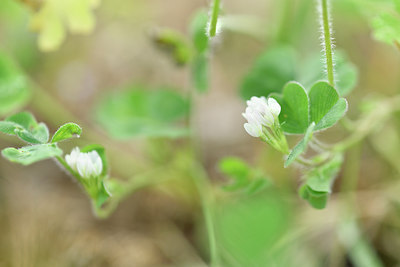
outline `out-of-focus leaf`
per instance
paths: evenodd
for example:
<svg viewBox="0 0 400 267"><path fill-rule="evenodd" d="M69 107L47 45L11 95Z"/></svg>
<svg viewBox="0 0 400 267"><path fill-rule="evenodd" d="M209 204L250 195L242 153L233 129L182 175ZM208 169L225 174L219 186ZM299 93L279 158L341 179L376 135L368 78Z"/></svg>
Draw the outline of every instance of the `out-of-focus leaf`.
<svg viewBox="0 0 400 267"><path fill-rule="evenodd" d="M95 23L95 18L92 10L99 4L99 0L71 0L67 1L61 0L48 0L43 2L37 10L32 16L30 24L33 30L39 32L39 38L38 40L39 48L44 51L52 51L58 49L58 48L64 40L66 35L66 31L68 30L72 33L85 34L89 33L94 29Z"/></svg>
<svg viewBox="0 0 400 267"><path fill-rule="evenodd" d="M12 148L7 148L2 151L2 155L7 159L12 162L18 163L24 165L29 165L36 162L50 158L62 155L62 150L58 148L55 144L38 144L40 145L35 145L23 147L18 149Z"/></svg>
<svg viewBox="0 0 400 267"><path fill-rule="evenodd" d="M206 33L206 29L208 21L208 16L206 11L204 10L199 10L201 11L197 12L192 20L190 27L190 29L194 45L196 49L199 54L205 53L208 49L209 41L209 39Z"/></svg>
<svg viewBox="0 0 400 267"><path fill-rule="evenodd" d="M53 136L51 141L52 143L56 143L62 141L72 138L76 136L78 137L81 135L82 131L81 127L78 125L74 123L66 123L59 128Z"/></svg>
<svg viewBox="0 0 400 267"><path fill-rule="evenodd" d="M174 138L184 136L189 133L188 129L178 125L178 121L186 117L188 113L189 107L188 101L175 91L166 89L156 90L147 90L141 87L134 87L125 91L110 94L102 99L96 110L97 119L100 123L109 133L112 136L119 139L127 139L135 137L167 137Z"/></svg>
<svg viewBox="0 0 400 267"><path fill-rule="evenodd" d="M386 43L392 45L395 43L400 43L400 16L398 15L396 16L392 14L388 13L383 13L385 14L381 14L372 20L372 26L374 30L374 37L378 40Z"/></svg>
<svg viewBox="0 0 400 267"><path fill-rule="evenodd" d="M166 51L174 61L176 63L179 65L184 65L188 63L192 59L193 55L193 50L188 41L186 37L182 34L178 32L171 29L161 29L154 35L154 40L157 46Z"/></svg>
<svg viewBox="0 0 400 267"><path fill-rule="evenodd" d="M345 96L349 94L355 87L357 83L358 79L358 69L353 63L349 61L346 55L343 51L336 50L334 55L335 67L335 78L336 82L335 86L340 96ZM303 63L298 76L299 81L307 88L311 88L312 85L317 81L326 79L326 75L324 71L323 71L325 67L321 59L321 54L316 54L318 55L308 57Z"/></svg>
<svg viewBox="0 0 400 267"><path fill-rule="evenodd" d="M20 112L9 117L5 120L0 122L0 132L7 134L16 135L22 140L29 143L34 144L43 144L48 142L49 136L49 132L47 126L43 123L38 123L32 114L28 112Z"/></svg>
<svg viewBox="0 0 400 267"><path fill-rule="evenodd" d="M270 48L258 58L250 70L243 79L240 90L240 94L245 100L249 99L253 96L267 96L271 93L280 93L286 83L295 79L295 53L291 48L284 46L279 46L281 47Z"/></svg>
<svg viewBox="0 0 400 267"><path fill-rule="evenodd" d="M30 93L26 77L25 76L12 61L11 59L6 56L3 52L0 52L0 115L6 114L16 110L23 106L27 101L29 99Z"/></svg>
<svg viewBox="0 0 400 267"><path fill-rule="evenodd" d="M315 125L314 121L313 123L311 123L306 132L303 138L293 149L288 156L288 157L285 162L284 166L287 167L296 160L296 158L304 152L306 151L308 144L312 137Z"/></svg>
<svg viewBox="0 0 400 267"><path fill-rule="evenodd" d="M335 86L339 93L339 95L343 97L351 93L356 86L358 81L358 70L356 66L351 62L347 58L345 54L339 51L336 51L335 56L336 85Z"/></svg>
<svg viewBox="0 0 400 267"><path fill-rule="evenodd" d="M305 181L299 190L299 193L302 198L308 201L310 205L317 209L322 209L326 206L329 196L331 192L331 187L340 169L343 162L343 157L341 154L337 154L329 161L321 166L315 167L307 172L304 176Z"/></svg>
<svg viewBox="0 0 400 267"><path fill-rule="evenodd" d="M206 92L209 86L209 72L208 59L206 54L200 54L194 58L192 69L192 75L194 87L200 92Z"/></svg>
<svg viewBox="0 0 400 267"><path fill-rule="evenodd" d="M275 259L269 258L268 252L286 232L290 223L290 207L282 198L282 192L272 187L271 189L259 194L249 196L244 195L238 199L227 201L218 201L216 212L216 227L219 244L230 256L236 260L239 266L274 266L270 265Z"/></svg>
<svg viewBox="0 0 400 267"><path fill-rule="evenodd" d="M222 187L227 191L233 192L238 191L244 192L249 195L258 193L259 192L271 185L271 181L260 171L251 167L241 159L233 157L229 157L222 159L219 163L219 168L222 173L229 177L233 181L229 184Z"/></svg>
<svg viewBox="0 0 400 267"><path fill-rule="evenodd" d="M251 170L250 169L248 165L240 159L232 157L228 157L223 159L219 162L219 170L226 175L230 177L233 181L230 185L226 185L225 188L227 190L235 190L240 189L244 187L248 184L248 177Z"/></svg>

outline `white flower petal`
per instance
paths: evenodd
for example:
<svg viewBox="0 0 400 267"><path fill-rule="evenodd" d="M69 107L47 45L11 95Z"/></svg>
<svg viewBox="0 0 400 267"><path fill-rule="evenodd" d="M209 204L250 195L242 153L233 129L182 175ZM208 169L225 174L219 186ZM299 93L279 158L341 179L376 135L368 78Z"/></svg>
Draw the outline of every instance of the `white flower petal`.
<svg viewBox="0 0 400 267"><path fill-rule="evenodd" d="M268 98L267 102L268 104L269 109L271 112L275 117L279 116L279 115L281 111L281 107L277 101L273 98Z"/></svg>
<svg viewBox="0 0 400 267"><path fill-rule="evenodd" d="M260 137L262 133L262 129L261 126L255 124L245 123L244 126L245 129L248 134L254 137Z"/></svg>

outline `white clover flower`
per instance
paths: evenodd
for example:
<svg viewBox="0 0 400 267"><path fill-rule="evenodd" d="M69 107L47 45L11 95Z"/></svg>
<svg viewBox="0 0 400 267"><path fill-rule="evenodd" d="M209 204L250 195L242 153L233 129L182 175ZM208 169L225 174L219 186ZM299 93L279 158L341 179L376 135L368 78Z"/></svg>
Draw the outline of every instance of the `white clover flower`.
<svg viewBox="0 0 400 267"><path fill-rule="evenodd" d="M248 107L246 109L245 113L242 114L243 116L248 122L243 125L245 129L251 136L256 137L260 137L263 133L262 127L263 125L267 127L272 127L277 119L281 111L281 107L275 99L271 98L266 99L265 97L253 97L247 102Z"/></svg>
<svg viewBox="0 0 400 267"><path fill-rule="evenodd" d="M253 112L255 117L260 118L260 122L264 125L268 127L272 126L279 115L281 110L281 108L277 101L275 99L271 98L266 99L265 97L254 97L254 96L248 101L247 102L248 108L250 108ZM247 110L246 108L246 112L247 114Z"/></svg>
<svg viewBox="0 0 400 267"><path fill-rule="evenodd" d="M65 156L65 159L68 165L83 178L97 177L101 174L103 167L102 161L97 151L91 151L86 153L82 153L78 147L77 147L72 150L70 154Z"/></svg>

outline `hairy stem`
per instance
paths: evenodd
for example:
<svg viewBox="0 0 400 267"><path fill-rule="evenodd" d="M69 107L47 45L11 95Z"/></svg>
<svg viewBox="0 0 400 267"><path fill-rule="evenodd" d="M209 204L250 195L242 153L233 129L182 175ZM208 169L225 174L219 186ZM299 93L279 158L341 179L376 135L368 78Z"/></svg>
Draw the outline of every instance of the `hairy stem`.
<svg viewBox="0 0 400 267"><path fill-rule="evenodd" d="M323 36L323 45L325 54L326 62L326 67L328 79L329 83L333 86L334 86L334 71L333 54L332 33L330 25L330 20L328 2L330 0L321 0L321 25Z"/></svg>
<svg viewBox="0 0 400 267"><path fill-rule="evenodd" d="M214 0L213 4L209 28L209 35L210 37L214 37L216 35L217 31L217 25L218 17L220 9L220 0Z"/></svg>

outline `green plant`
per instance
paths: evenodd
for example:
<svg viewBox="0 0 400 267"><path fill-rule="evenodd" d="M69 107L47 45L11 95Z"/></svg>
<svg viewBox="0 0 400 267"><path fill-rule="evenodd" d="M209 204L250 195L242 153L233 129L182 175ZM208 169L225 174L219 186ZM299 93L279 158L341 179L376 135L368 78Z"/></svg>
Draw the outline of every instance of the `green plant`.
<svg viewBox="0 0 400 267"><path fill-rule="evenodd" d="M384 138L377 131L400 110L400 95L368 102L357 121L351 121L346 114L354 105L350 99L360 73L343 50L335 50L329 0L317 0L323 53L321 65L321 56L315 52L301 59L299 44L293 40L301 34L301 28L293 22L307 16L306 11L311 4L307 0L299 1L298 14L292 14L290 0L282 1L282 22L275 35L270 33L268 37L272 45L260 54L241 80L238 95L246 102L244 130L256 139L262 150L275 149L274 162L266 161L259 155L259 164L253 165L238 157L223 157L218 164L219 170L230 182L218 185L210 181L210 174L201 161L198 149L198 137L192 121L197 98L210 90L210 79L214 74L210 61L215 43L226 30L256 34L248 17L241 20L233 15L230 25L220 0L213 0L208 15L204 8L196 11L189 26L187 35L174 29L160 28L151 35L154 42L178 68L188 69L189 85L184 89L168 86L130 85L121 90L104 94L93 108L93 121L98 124L101 134L94 127L80 128L86 123L72 117L46 92L34 84L7 53L0 53L0 115L5 117L0 123L0 133L17 137L24 146L3 148L2 154L5 159L21 165L29 165L51 158L76 181L91 201L95 215L100 218L108 218L122 201L139 189L189 181L202 211L209 249L209 264L214 267L221 266L293 266L295 260L288 255L298 248L291 244L291 237L304 234L291 223L295 218L295 206L306 211L328 209L332 192L344 194L355 190L358 175L346 175L351 154L364 139L369 138L372 144L398 172L397 151L381 141L387 138L396 148L400 142L395 127L389 127ZM25 1L19 4L32 9L31 22L38 34L39 48L44 51L56 51L65 39L67 28L73 33L88 33L93 31L95 18L91 10L98 5L98 1ZM346 195L336 231L348 251L346 255L357 266L383 266L368 240L360 231L354 199ZM363 14L369 14L379 8L385 10L370 21L375 39L398 48L400 38L399 1L368 1L350 0L339 4L352 6ZM111 140L142 140L144 151L140 156L125 151L101 136L104 130ZM264 166L278 163L281 167L296 171L285 181L277 182ZM321 141L340 122L344 133L332 143ZM34 94L37 98L29 106L32 112L20 111ZM128 163L112 170L110 158ZM49 126L42 122L38 122L33 114L49 120ZM340 189L335 189L335 180L340 175L342 179ZM49 127L60 127L51 136ZM296 184L285 188L280 183ZM297 195L292 191L296 186Z"/></svg>

